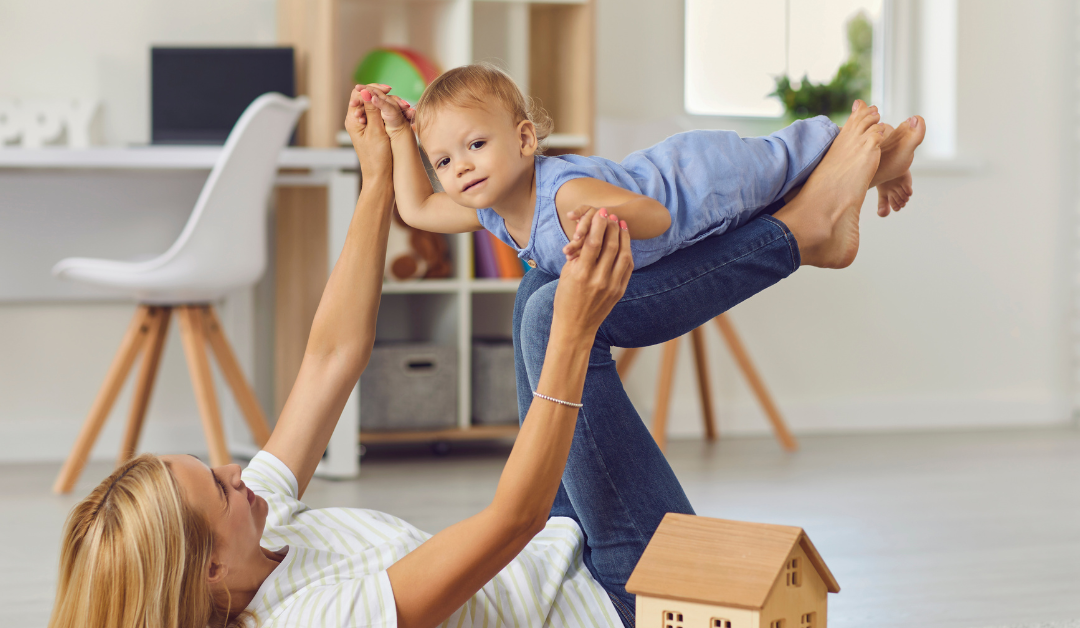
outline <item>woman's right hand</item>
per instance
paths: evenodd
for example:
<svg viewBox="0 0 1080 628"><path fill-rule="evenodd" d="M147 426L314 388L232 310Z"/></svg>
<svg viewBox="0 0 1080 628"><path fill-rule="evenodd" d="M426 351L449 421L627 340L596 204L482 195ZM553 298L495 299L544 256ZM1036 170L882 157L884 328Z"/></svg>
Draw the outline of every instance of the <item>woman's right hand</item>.
<svg viewBox="0 0 1080 628"><path fill-rule="evenodd" d="M372 84L367 86L356 85L351 93L345 121L345 126L360 162L361 173L366 177L382 173L389 174L392 170L392 153L390 143L380 115L374 104L362 98L361 93L368 89L381 88L389 90L389 86Z"/></svg>
<svg viewBox="0 0 1080 628"><path fill-rule="evenodd" d="M603 210L592 214L586 224L588 229L584 234L580 254L564 264L554 299L554 312L556 319L575 321L589 334L594 334L624 293L633 268L629 231L625 222Z"/></svg>
<svg viewBox="0 0 1080 628"><path fill-rule="evenodd" d="M361 95L365 100L373 103L380 112L383 123L389 136L393 138L403 133L408 133L411 137L413 132L411 125L415 118L415 111L408 102L396 96L388 94L389 89L379 85L373 85L363 90Z"/></svg>

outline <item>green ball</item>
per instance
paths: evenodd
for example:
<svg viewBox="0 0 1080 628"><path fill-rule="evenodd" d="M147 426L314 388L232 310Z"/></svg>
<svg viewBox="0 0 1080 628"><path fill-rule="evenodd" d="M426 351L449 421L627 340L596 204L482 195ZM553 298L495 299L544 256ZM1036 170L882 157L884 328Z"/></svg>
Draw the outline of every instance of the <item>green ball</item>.
<svg viewBox="0 0 1080 628"><path fill-rule="evenodd" d="M363 58L354 73L353 78L359 84L379 83L389 85L393 88L392 93L414 105L418 101L426 86L424 78L414 64L399 52L385 49L376 49Z"/></svg>

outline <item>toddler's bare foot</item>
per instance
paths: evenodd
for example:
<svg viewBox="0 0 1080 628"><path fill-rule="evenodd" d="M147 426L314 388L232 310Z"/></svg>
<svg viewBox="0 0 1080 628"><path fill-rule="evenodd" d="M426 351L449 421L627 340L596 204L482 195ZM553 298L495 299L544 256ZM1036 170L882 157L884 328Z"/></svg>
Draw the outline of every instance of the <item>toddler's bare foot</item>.
<svg viewBox="0 0 1080 628"><path fill-rule="evenodd" d="M913 193L911 172L907 171L901 176L881 184L877 186L878 196L878 216L887 217L891 211L898 211L905 206Z"/></svg>
<svg viewBox="0 0 1080 628"><path fill-rule="evenodd" d="M914 156L914 152L924 139L926 128L924 120L919 116L913 116L894 129L886 125L884 139L881 144L881 159L878 169L871 182L871 188L901 176L908 172Z"/></svg>
<svg viewBox="0 0 1080 628"><path fill-rule="evenodd" d="M853 104L853 112L821 162L808 179L799 194L774 215L793 232L800 250L802 264L826 268L842 268L851 264L858 252L860 210L874 174L879 168L883 130L876 107L867 107L861 100Z"/></svg>

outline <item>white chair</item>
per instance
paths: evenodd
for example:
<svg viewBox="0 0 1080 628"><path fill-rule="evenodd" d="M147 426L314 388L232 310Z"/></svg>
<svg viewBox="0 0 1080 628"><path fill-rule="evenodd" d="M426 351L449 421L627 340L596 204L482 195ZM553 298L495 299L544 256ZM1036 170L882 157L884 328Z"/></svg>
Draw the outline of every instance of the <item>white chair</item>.
<svg viewBox="0 0 1080 628"><path fill-rule="evenodd" d="M308 101L303 97L292 99L271 92L254 100L237 121L196 202L195 208L176 242L160 256L147 261L130 262L69 257L54 265L54 276L130 293L140 303L84 424L53 488L58 494L71 491L126 378L140 351L143 357L118 463L124 462L134 455L172 312L177 310L185 353L213 466L229 463L230 457L225 441L206 348L209 343L258 445L263 446L270 435L266 419L225 337L211 303L231 291L255 284L266 267L266 208L277 170L278 159Z"/></svg>

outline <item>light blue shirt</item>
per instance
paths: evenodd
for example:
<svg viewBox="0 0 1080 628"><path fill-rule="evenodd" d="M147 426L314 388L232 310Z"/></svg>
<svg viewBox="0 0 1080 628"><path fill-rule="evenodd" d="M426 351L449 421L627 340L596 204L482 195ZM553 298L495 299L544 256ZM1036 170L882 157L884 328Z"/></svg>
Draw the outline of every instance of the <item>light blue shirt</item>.
<svg viewBox="0 0 1080 628"><path fill-rule="evenodd" d="M631 241L635 268L641 268L675 251L743 224L805 180L824 156L840 129L824 115L795 123L766 137L742 138L732 131L697 130L674 135L651 147L631 154L620 163L603 158L572 155L535 157L536 205L528 244L523 249L509 236L502 218L491 208L476 210L481 225L513 248L521 259L534 261L536 266L552 274L559 274L566 258L561 250L568 242L555 207L555 194L566 181L589 176L657 200L668 208L672 218L671 228L656 238Z"/></svg>

